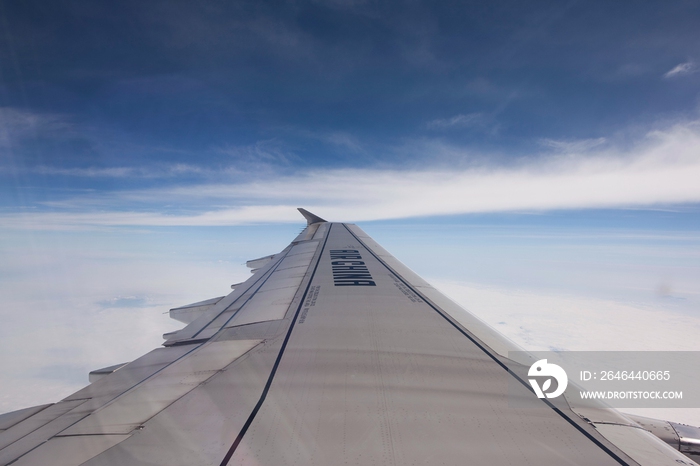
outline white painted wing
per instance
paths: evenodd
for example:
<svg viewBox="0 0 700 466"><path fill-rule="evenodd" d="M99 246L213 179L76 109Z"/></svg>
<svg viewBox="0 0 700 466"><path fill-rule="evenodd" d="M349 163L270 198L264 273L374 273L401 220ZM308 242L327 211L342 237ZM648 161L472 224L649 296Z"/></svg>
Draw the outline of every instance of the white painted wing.
<svg viewBox="0 0 700 466"><path fill-rule="evenodd" d="M275 465L534 464L689 464L693 463L619 413L594 406L570 408L566 401L544 402L535 399L528 385L520 380L509 396L508 386L519 377L516 364L506 359L507 351L519 349L475 317L455 305L385 251L355 225L328 222L304 210L309 226L281 253L250 261L256 273L227 296L172 310L175 317L189 324L181 330L168 335L164 346L128 364L96 372L95 382L58 403L0 416L0 465ZM514 397L546 404L543 409L513 408L508 401Z"/></svg>

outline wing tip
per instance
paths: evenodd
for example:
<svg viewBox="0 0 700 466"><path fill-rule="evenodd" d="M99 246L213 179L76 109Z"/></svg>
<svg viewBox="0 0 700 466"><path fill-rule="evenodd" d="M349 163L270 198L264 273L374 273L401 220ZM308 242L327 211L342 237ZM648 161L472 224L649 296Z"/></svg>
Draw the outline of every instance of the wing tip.
<svg viewBox="0 0 700 466"><path fill-rule="evenodd" d="M327 222L326 220L302 208L298 208L297 210L302 214L307 221L307 225L311 225L317 223L322 223Z"/></svg>

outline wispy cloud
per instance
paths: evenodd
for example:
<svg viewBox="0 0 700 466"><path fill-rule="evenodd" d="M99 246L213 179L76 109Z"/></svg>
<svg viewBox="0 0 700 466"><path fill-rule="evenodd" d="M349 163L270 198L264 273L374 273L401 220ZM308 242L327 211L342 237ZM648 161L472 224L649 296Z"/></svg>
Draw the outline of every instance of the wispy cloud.
<svg viewBox="0 0 700 466"><path fill-rule="evenodd" d="M692 73L696 72L697 68L694 62L689 61L677 65L666 73L664 75L665 78L671 78Z"/></svg>
<svg viewBox="0 0 700 466"><path fill-rule="evenodd" d="M481 113L470 113L468 114L459 114L449 118L441 119L435 119L430 121L425 125L429 128L434 129L459 128L465 128L482 126L487 122L487 118Z"/></svg>
<svg viewBox="0 0 700 466"><path fill-rule="evenodd" d="M483 164L464 168L390 169L342 169L299 172L293 175L267 175L241 183L214 183L111 193L67 200L63 209L34 214L8 213L0 217L5 227L26 228L87 228L94 226L232 225L249 223L298 221L294 207L304 206L327 218L354 221L472 213L535 210L642 207L700 202L700 153L700 122L688 122L648 133L641 141L626 150L605 144L599 139L572 142L550 141L547 145L559 151L506 166Z"/></svg>
<svg viewBox="0 0 700 466"><path fill-rule="evenodd" d="M566 153L577 153L589 151L594 148L606 143L606 138L594 138L592 139L568 140L540 139L540 144L544 146L549 147L559 152Z"/></svg>
<svg viewBox="0 0 700 466"><path fill-rule="evenodd" d="M326 133L311 133L312 136L322 141L335 146L339 146L354 152L363 152L364 150L362 145L358 138L348 133L340 131L333 131Z"/></svg>
<svg viewBox="0 0 700 466"><path fill-rule="evenodd" d="M120 167L98 168L93 167L87 168L66 168L47 166L30 167L27 171L41 175L82 177L95 178L118 178L131 177L137 175L137 169L130 167Z"/></svg>
<svg viewBox="0 0 700 466"><path fill-rule="evenodd" d="M449 118L437 119L432 120L426 123L426 128L434 131L463 130L480 132L492 135L496 135L500 130L500 124L496 121L494 116L498 114L507 103L503 103L492 112L488 114L477 112L465 114L459 114Z"/></svg>
<svg viewBox="0 0 700 466"><path fill-rule="evenodd" d="M176 214L170 215L152 211L148 212L124 211L101 212L96 211L72 213L64 212L57 212L34 214L9 214L0 217L7 221L5 227L12 228L39 230L73 230L97 227L134 226L213 226L284 222L298 222L299 217L294 204L247 206L188 214Z"/></svg>
<svg viewBox="0 0 700 466"><path fill-rule="evenodd" d="M0 173L22 173L52 176L59 176L85 178L142 178L146 179L159 178L172 178L180 176L195 175L211 176L223 172L231 173L234 169L231 167L221 171L189 164L179 164L157 164L150 166L133 167L129 166L105 167L61 167L45 165L17 167L0 166Z"/></svg>
<svg viewBox="0 0 700 466"><path fill-rule="evenodd" d="M73 127L66 116L55 114L37 113L26 110L10 107L0 107L0 146L8 146L16 143L25 138L35 136L38 134L44 135L51 134L55 135L64 134L71 131Z"/></svg>
<svg viewBox="0 0 700 466"><path fill-rule="evenodd" d="M259 141L248 145L231 145L218 148L217 151L230 156L238 162L253 163L259 164L264 163L289 164L293 161L298 159L298 157L277 140L273 139Z"/></svg>

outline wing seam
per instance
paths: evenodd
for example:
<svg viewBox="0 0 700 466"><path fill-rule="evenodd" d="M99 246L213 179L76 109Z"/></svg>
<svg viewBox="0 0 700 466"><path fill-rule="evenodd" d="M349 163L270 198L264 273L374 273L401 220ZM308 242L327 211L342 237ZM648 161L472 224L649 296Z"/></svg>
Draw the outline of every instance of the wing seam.
<svg viewBox="0 0 700 466"><path fill-rule="evenodd" d="M317 270L328 240L333 223L331 224L327 232L315 265L295 313L292 319L288 330L265 386L259 400L244 425L220 464L220 466L226 466L230 460L256 416L263 404L270 389L274 378L288 343L302 307L304 303L312 282Z"/></svg>

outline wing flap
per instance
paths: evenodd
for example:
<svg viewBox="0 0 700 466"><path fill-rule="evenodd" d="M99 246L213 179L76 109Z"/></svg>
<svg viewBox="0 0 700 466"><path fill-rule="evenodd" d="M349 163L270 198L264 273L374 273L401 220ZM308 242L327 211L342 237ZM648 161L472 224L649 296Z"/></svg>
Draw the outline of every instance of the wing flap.
<svg viewBox="0 0 700 466"><path fill-rule="evenodd" d="M22 409L16 411L10 412L0 415L0 434L11 427L44 409L52 405L50 404L46 404Z"/></svg>
<svg viewBox="0 0 700 466"><path fill-rule="evenodd" d="M188 324L192 322L223 299L223 296L222 296L183 306L176 308L170 309L169 314L172 319ZM235 288L232 284L232 289L236 289Z"/></svg>
<svg viewBox="0 0 700 466"><path fill-rule="evenodd" d="M220 465L223 457L240 431L259 400L268 376L274 365L280 342L262 343L230 366L218 372L203 384L199 385L144 423L143 428L122 442L86 463L84 466L96 466L132 464L180 466L205 465ZM278 333L279 328L260 328L267 325L278 326L279 321L230 329L239 332L252 330L260 334L273 335Z"/></svg>
<svg viewBox="0 0 700 466"><path fill-rule="evenodd" d="M273 254L256 259L250 260L246 262L246 266L249 268L257 270L258 269L265 265L274 259L275 255Z"/></svg>
<svg viewBox="0 0 700 466"><path fill-rule="evenodd" d="M52 438L45 447L43 446L31 451L12 464L15 466L31 466L40 465L63 466L73 466L80 465L126 439L129 436L123 435L91 435L87 436L57 437Z"/></svg>
<svg viewBox="0 0 700 466"><path fill-rule="evenodd" d="M93 383L106 376L113 373L127 365L129 363L122 363L114 365L94 370L89 372L88 377L90 383Z"/></svg>
<svg viewBox="0 0 700 466"><path fill-rule="evenodd" d="M88 402L84 400L58 402L35 415L23 421L4 432L0 440L0 465L6 465L35 448L86 415L81 412L75 412L75 409Z"/></svg>
<svg viewBox="0 0 700 466"><path fill-rule="evenodd" d="M126 434L131 433L146 421L191 390L208 379L260 343L260 340L230 340L209 343L193 351L191 355L172 364L156 375L93 413L86 418L62 432L62 436L81 435Z"/></svg>
<svg viewBox="0 0 700 466"><path fill-rule="evenodd" d="M193 347L186 347L158 348L131 362L120 369L102 378L67 397L64 401L95 399L102 398L108 401L127 391L193 350Z"/></svg>
<svg viewBox="0 0 700 466"><path fill-rule="evenodd" d="M242 325L248 325L257 322L282 319L286 314L309 267L310 262L318 247L318 242L312 241L287 248L276 265L266 272L266 276L258 282L257 288L242 296L221 313L194 337L199 339L208 339L224 328ZM178 341L178 335L168 342Z"/></svg>
<svg viewBox="0 0 700 466"><path fill-rule="evenodd" d="M308 241L300 244L291 244L281 252L267 257L272 259L267 260L260 268L255 270L255 274L242 284L238 286L227 296L221 299L217 303L200 313L200 315L183 329L166 335L166 345L182 344L191 341L203 341L210 338L220 330L244 307L251 307L247 303L260 292L276 287L295 286L303 277L318 246L318 241ZM270 320L282 318L286 310L281 302L268 302L272 307L268 311L262 310L260 317L255 317L253 311L246 310L245 324L263 320ZM296 269L284 274L277 273L291 269ZM288 282L283 282L283 279L294 278ZM261 303L261 299L257 297L256 302ZM279 297L273 301L280 301Z"/></svg>
<svg viewBox="0 0 700 466"><path fill-rule="evenodd" d="M193 321L184 328L168 336L165 345L180 344L189 340L193 341L210 338L213 333L211 332L212 322L216 327L222 320L225 322L232 315L233 311L240 307L243 302L255 293L261 284L267 277L273 267L279 263L280 259L278 258L265 265L241 285L236 287L230 294L223 298ZM209 327L208 336L200 336L199 334ZM290 248L287 248L277 256L284 257ZM230 312L224 321L219 317L228 311Z"/></svg>

